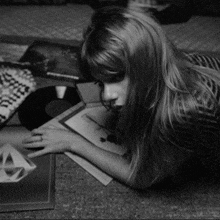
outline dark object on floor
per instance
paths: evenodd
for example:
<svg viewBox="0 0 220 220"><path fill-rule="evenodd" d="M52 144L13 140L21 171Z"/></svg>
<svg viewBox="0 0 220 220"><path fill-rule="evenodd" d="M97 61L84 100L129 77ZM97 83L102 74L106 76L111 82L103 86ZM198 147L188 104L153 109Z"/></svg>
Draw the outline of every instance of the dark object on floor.
<svg viewBox="0 0 220 220"><path fill-rule="evenodd" d="M70 45L66 45L52 42L48 41L34 41L28 48L24 54L19 61L21 63L25 63L30 64L30 69L32 72L33 76L37 76L41 77L58 79L63 81L67 80L68 81L83 80L83 77L80 72L78 62L79 51L80 49L79 44Z"/></svg>
<svg viewBox="0 0 220 220"><path fill-rule="evenodd" d="M208 16L220 16L220 1L218 0L207 0L202 6L204 7L201 7L195 8L195 14L199 15Z"/></svg>
<svg viewBox="0 0 220 220"><path fill-rule="evenodd" d="M36 5L57 5L66 4L67 1L65 0L4 0L0 2L0 5L31 5L29 4Z"/></svg>
<svg viewBox="0 0 220 220"><path fill-rule="evenodd" d="M88 4L94 9L98 9L104 7L110 6L114 6L127 7L128 3L128 0L106 0L102 1L98 0L87 0L87 4Z"/></svg>
<svg viewBox="0 0 220 220"><path fill-rule="evenodd" d="M26 99L21 105L18 109L18 116L20 121L22 125L29 130L39 127L58 115L62 114L66 110L80 102L79 95L74 87L56 86L52 86L39 89L35 92L29 95Z"/></svg>
<svg viewBox="0 0 220 220"><path fill-rule="evenodd" d="M185 8L179 7L175 5L172 4L166 8L165 9L160 11L154 10L152 12L153 16L157 19L159 23L164 24L171 24L187 22L191 17L192 15L192 10L190 7L190 6Z"/></svg>

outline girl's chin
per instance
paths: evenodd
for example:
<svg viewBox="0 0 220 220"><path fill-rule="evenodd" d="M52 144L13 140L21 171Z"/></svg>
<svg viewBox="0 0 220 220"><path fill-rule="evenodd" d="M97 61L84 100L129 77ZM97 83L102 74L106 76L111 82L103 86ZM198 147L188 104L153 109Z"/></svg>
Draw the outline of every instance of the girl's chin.
<svg viewBox="0 0 220 220"><path fill-rule="evenodd" d="M119 111L120 111L123 106L121 105L114 105L112 106L114 110Z"/></svg>

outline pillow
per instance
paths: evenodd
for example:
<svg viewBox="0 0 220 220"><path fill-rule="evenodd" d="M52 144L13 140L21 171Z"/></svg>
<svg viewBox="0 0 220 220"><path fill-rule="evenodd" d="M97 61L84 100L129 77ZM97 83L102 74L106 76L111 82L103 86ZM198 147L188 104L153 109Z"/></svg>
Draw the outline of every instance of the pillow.
<svg viewBox="0 0 220 220"><path fill-rule="evenodd" d="M35 90L36 84L34 79L30 71L23 66L18 64L6 62L0 62L0 125L7 121L10 117L29 94Z"/></svg>
<svg viewBox="0 0 220 220"><path fill-rule="evenodd" d="M214 69L218 71L220 71L220 58L215 57L210 55L205 55L201 53L191 52L183 52L186 57L187 57L189 61L196 65L197 65Z"/></svg>

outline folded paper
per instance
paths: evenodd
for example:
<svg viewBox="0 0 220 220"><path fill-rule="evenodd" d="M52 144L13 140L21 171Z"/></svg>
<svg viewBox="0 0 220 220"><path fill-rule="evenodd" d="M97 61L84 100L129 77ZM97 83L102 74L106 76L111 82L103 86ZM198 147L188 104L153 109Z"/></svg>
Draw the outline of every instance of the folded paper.
<svg viewBox="0 0 220 220"><path fill-rule="evenodd" d="M32 172L36 167L36 165L26 156L20 152L14 147L10 144L5 144L1 146L0 147L0 181L1 183L12 182L18 182Z"/></svg>

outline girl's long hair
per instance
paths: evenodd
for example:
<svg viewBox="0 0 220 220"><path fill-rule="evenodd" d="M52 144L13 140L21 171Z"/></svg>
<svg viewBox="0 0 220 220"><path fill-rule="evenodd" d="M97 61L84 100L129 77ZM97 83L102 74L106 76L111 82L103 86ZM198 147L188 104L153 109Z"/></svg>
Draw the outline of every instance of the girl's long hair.
<svg viewBox="0 0 220 220"><path fill-rule="evenodd" d="M198 79L198 68L194 68L172 44L167 38L161 28L154 19L138 10L123 8L109 7L97 11L93 16L91 22L84 36L84 41L82 45L81 58L81 64L82 70L87 78L94 79L106 83L117 82L123 80L126 75L129 79L129 86L126 104L123 106L120 119L118 123L118 128L122 142L132 153L133 157L133 168L135 171L141 163L147 150L147 146L151 144L157 129L166 130L168 125L172 125L173 120L182 121L181 114L191 109L196 109L196 102L193 92L196 88L199 91L209 91ZM205 70L200 73L205 75Z"/></svg>

